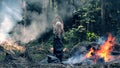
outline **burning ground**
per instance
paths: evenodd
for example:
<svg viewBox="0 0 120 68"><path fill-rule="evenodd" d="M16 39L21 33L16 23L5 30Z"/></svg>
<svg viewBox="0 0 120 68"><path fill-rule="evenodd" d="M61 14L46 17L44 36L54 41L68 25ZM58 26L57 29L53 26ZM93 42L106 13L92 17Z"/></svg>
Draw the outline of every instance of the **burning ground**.
<svg viewBox="0 0 120 68"><path fill-rule="evenodd" d="M120 48L117 49L115 48L120 46L118 43L117 45L115 41L115 37L114 37L110 34L108 34L108 38L105 40L104 41L101 45L97 43L93 42L95 43L88 44L85 48L84 45L85 47L85 43L81 44L82 47L79 47L80 50L77 49L78 51L76 54L71 57L66 61L62 62L65 64L73 64L88 65L100 64L115 63L113 62L118 63L120 63L120 52L119 54Z"/></svg>

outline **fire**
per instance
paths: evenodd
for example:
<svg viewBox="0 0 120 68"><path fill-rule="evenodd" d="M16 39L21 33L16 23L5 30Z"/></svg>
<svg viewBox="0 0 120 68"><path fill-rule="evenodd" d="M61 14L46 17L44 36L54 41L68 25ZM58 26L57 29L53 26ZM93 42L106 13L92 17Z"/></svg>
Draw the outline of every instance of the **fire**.
<svg viewBox="0 0 120 68"><path fill-rule="evenodd" d="M94 52L93 48L90 48L90 50L86 55L87 58L89 58L93 55L90 54Z"/></svg>
<svg viewBox="0 0 120 68"><path fill-rule="evenodd" d="M89 58L93 55L90 54L93 53L93 52L100 57L104 58L104 61L107 62L110 60L111 56L110 54L112 50L113 45L114 47L115 41L115 37L114 37L110 34L109 33L107 40L101 45L99 50L93 51L95 50L91 49L90 50L86 55L87 58Z"/></svg>
<svg viewBox="0 0 120 68"><path fill-rule="evenodd" d="M0 46L4 48L4 50L12 52L14 55L14 51L25 52L26 48L25 50L25 47L19 45L12 40L10 39L8 40L7 40L1 43Z"/></svg>

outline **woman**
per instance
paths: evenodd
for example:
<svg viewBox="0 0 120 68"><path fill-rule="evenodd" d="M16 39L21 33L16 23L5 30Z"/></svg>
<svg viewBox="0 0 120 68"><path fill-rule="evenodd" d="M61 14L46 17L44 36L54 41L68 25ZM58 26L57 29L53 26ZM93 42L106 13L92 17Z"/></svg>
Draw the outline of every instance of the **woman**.
<svg viewBox="0 0 120 68"><path fill-rule="evenodd" d="M63 44L62 40L64 33L64 29L63 22L60 17L57 16L55 19L53 26L53 32L54 36L53 43L53 52L56 57L61 61L59 62L62 62L63 52Z"/></svg>

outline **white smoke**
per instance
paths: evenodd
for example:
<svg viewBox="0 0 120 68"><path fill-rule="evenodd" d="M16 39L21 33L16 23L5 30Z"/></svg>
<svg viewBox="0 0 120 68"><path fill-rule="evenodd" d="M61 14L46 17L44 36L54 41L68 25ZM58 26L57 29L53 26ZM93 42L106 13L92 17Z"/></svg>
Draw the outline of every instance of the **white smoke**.
<svg viewBox="0 0 120 68"><path fill-rule="evenodd" d="M39 37L39 34L41 34L45 32L46 31L46 27L47 25L44 19L45 19L44 16L45 15L38 15L40 14L36 15L36 14L33 16L37 17L39 17L31 21L31 25L24 27L26 26L20 25L16 25L16 26L13 31L15 32L11 35L14 35L12 37L17 41L21 41L23 43L27 43L34 40Z"/></svg>
<svg viewBox="0 0 120 68"><path fill-rule="evenodd" d="M48 4L49 6L49 0L25 0L24 3L24 7L26 12L27 13L23 12L24 16L26 16L26 20L27 19L31 20L29 21L24 22L24 24L28 23L26 24L30 23L30 24L26 26L19 24L16 25L12 31L12 34L11 35L14 40L19 41L23 43L28 43L32 41L37 39L38 38L44 33L50 30L52 26L52 22L54 15L57 15L53 12L55 11L50 8L49 8Z"/></svg>
<svg viewBox="0 0 120 68"><path fill-rule="evenodd" d="M105 41L107 38L104 36L101 37L97 40L97 44L102 45Z"/></svg>
<svg viewBox="0 0 120 68"><path fill-rule="evenodd" d="M86 61L86 59L85 55L77 55L79 56L74 56L70 58L66 61L65 61L62 63L69 64L75 64L83 62L85 59Z"/></svg>
<svg viewBox="0 0 120 68"><path fill-rule="evenodd" d="M82 1L80 0L79 2L82 4L78 5L78 0L77 3L75 0L74 5L71 1L71 3L67 3L67 1L61 1L61 3L59 3L56 1L58 6L57 9L56 7L57 11L56 13L54 9L52 5L52 8L50 6L50 0L24 0L24 3L23 0L0 0L0 10L1 8L0 13L0 41L3 41L9 38L11 38L15 40L16 41L20 41L24 43L27 43L36 39L42 34L45 32L50 30L51 29L47 29L52 27L52 21L55 15L57 14L61 16L64 21L67 17L73 16L72 15L72 14L74 11L76 6L83 6L85 5L81 5L86 1ZM30 19L30 22L26 21L26 23L30 23L30 25L29 26L25 26L20 24L17 24L18 21L21 21L24 16L26 16L26 19ZM9 34L9 32L11 32L12 30L12 34ZM25 11L22 10L24 9ZM53 5L55 4L51 4Z"/></svg>
<svg viewBox="0 0 120 68"><path fill-rule="evenodd" d="M16 24L18 20L19 21L22 20L22 6L21 8L22 4L22 1L20 0L4 0L0 1L1 2L0 5L1 5L0 10L0 21L1 19L0 24L0 42L7 40L9 38L10 38L9 32L11 31Z"/></svg>
<svg viewBox="0 0 120 68"><path fill-rule="evenodd" d="M43 11L42 12L39 14L38 12L32 11L26 9L27 13L26 12L25 16L29 17L31 21L29 22L26 21L24 24L28 23L32 23L28 26L29 25L26 26L18 24L16 25L14 29L12 34L12 38L16 40L17 41L21 41L23 43L29 43L29 42L34 40L38 38L39 38L39 36L47 31L46 29L50 26L48 26L47 15L46 16L47 13ZM29 1L26 1L30 3L30 4L34 4L34 6L37 5L33 3L37 3L41 4L41 0L40 1L36 0L35 1L33 0ZM46 10L48 3L44 8L41 9L44 10L45 7ZM40 6L40 7L44 7L43 6L44 5ZM30 8L32 8L31 6ZM45 3L46 5L46 2Z"/></svg>

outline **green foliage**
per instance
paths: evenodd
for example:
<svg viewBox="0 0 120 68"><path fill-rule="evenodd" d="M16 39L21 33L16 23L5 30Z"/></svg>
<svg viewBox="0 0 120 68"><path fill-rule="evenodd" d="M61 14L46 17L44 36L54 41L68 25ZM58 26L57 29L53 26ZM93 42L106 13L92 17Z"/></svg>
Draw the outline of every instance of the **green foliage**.
<svg viewBox="0 0 120 68"><path fill-rule="evenodd" d="M82 26L78 26L78 28L72 28L71 30L67 31L64 38L66 42L75 43L77 43L83 41L97 41L95 40L99 38L99 36L93 32L86 32L85 28Z"/></svg>
<svg viewBox="0 0 120 68"><path fill-rule="evenodd" d="M92 0L89 5L90 6L85 7L81 7L77 9L79 10L75 10L73 18L73 27L67 31L64 38L66 42L73 43L77 43L83 41L95 41L98 37L98 35L96 34L98 30L96 29L94 25L98 25L96 26L99 30L101 28L98 27L101 19L100 20L100 16L97 15L100 15L101 11L100 13L101 9L100 6L99 2L100 4L99 0L95 1L96 0Z"/></svg>
<svg viewBox="0 0 120 68"><path fill-rule="evenodd" d="M83 27L85 30L85 32L94 32L95 34L99 34L101 31L100 32L101 28L100 24L101 22L101 8L100 1L98 0L91 0L89 4L89 6L85 7L81 7L77 10L76 11L75 13L74 11L74 22L73 20L74 24L73 26L76 27L83 26ZM86 40L90 41L87 39L86 39Z"/></svg>
<svg viewBox="0 0 120 68"><path fill-rule="evenodd" d="M85 7L81 7L76 10L75 10L73 18L73 27L67 31L64 38L66 42L70 43L68 44L74 43L75 44L82 41L95 41L99 36L95 33L97 32L93 32L98 30L92 28L96 27L92 25L96 24L97 26L98 24L99 23L101 19L100 20L100 16L97 15L100 15L101 11L100 13L101 10L99 2L99 0L95 1L96 0L91 0L89 6ZM97 27L99 28L98 25Z"/></svg>
<svg viewBox="0 0 120 68"><path fill-rule="evenodd" d="M96 33L91 32L87 32L87 40L90 41L97 41L95 40L99 38L100 37L95 34Z"/></svg>
<svg viewBox="0 0 120 68"><path fill-rule="evenodd" d="M34 61L42 60L40 59L43 58L43 55L39 54L33 54L32 58L33 58Z"/></svg>
<svg viewBox="0 0 120 68"><path fill-rule="evenodd" d="M64 37L65 43L65 47L70 48L76 44L84 40L86 40L86 32L85 28L81 25L76 28L73 28L66 32Z"/></svg>

